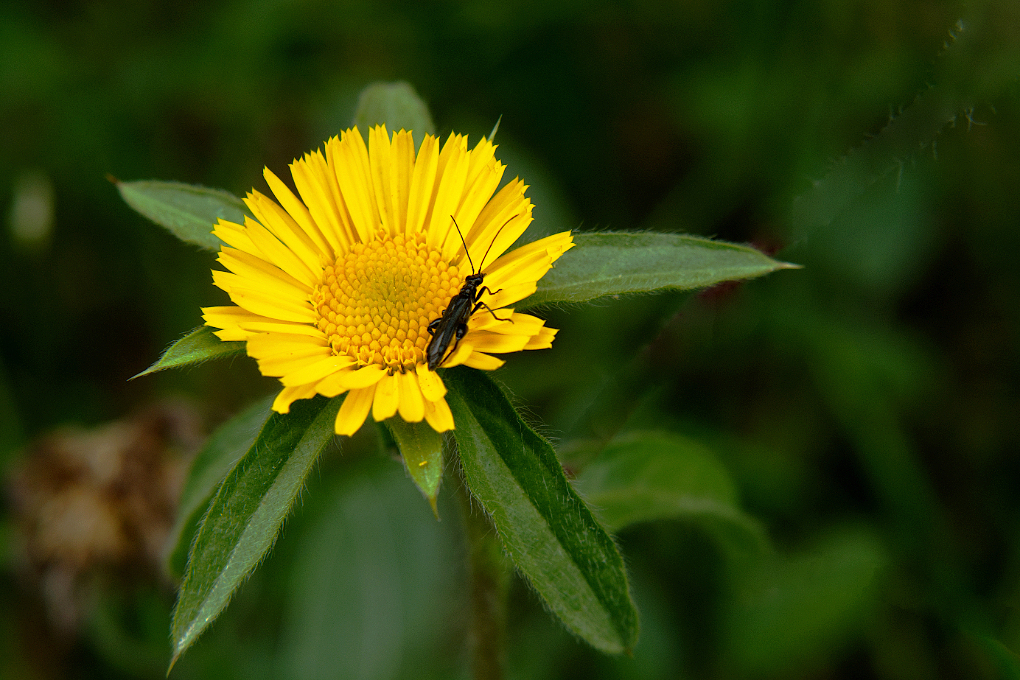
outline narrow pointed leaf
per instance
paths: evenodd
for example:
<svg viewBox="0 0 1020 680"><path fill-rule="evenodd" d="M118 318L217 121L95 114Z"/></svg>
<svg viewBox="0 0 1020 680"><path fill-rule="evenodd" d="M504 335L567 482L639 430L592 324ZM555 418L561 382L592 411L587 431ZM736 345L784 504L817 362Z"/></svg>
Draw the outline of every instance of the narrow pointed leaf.
<svg viewBox="0 0 1020 680"><path fill-rule="evenodd" d="M170 368L176 368L203 362L212 359L225 357L243 353L246 345L243 341L222 341L214 335L213 329L203 326L192 331L187 335L170 346L155 363L145 370L135 375L132 379Z"/></svg>
<svg viewBox="0 0 1020 680"><path fill-rule="evenodd" d="M333 438L334 423L341 399L318 398L295 403L289 414L273 414L264 425L255 442L225 478L212 501L195 539L175 610L171 632L174 648L171 666L221 612L233 594L271 547L282 525L320 453Z"/></svg>
<svg viewBox="0 0 1020 680"><path fill-rule="evenodd" d="M711 452L693 440L672 433L658 432L638 432L629 434L612 442L577 475L576 485L609 529L614 532L633 523L666 519L680 519L698 524L732 548L751 555L767 550L767 541L761 525L741 511L737 503L736 488L727 471Z"/></svg>
<svg viewBox="0 0 1020 680"><path fill-rule="evenodd" d="M447 396L456 424L455 435L468 487L491 517L504 546L518 568L551 609L573 632L603 652L618 653L632 649L638 636L638 616L630 594L622 557L615 544L568 482L552 447L522 420L501 390L481 372L464 368L449 369L443 377L450 391Z"/></svg>
<svg viewBox="0 0 1020 680"><path fill-rule="evenodd" d="M380 82L369 85L361 93L355 115L354 123L366 134L369 128L384 123L391 132L403 129L415 132L415 141L419 144L425 134L434 134L435 127L428 107L409 83L400 81L390 83Z"/></svg>
<svg viewBox="0 0 1020 680"><path fill-rule="evenodd" d="M443 434L436 432L427 422L409 423L397 416L384 421L397 444L409 475L428 500L438 519L437 498L443 470Z"/></svg>
<svg viewBox="0 0 1020 680"><path fill-rule="evenodd" d="M255 403L219 427L209 438L192 462L182 490L167 560L168 571L177 578L183 575L189 549L210 501L217 488L237 462L251 447L270 415L270 409L274 396L269 396Z"/></svg>
<svg viewBox="0 0 1020 680"><path fill-rule="evenodd" d="M128 205L144 216L167 229L181 240L207 250L218 251L223 242L210 232L220 218L237 223L243 223L245 216L252 216L240 198L222 190L175 182L145 181L115 182L119 192Z"/></svg>
<svg viewBox="0 0 1020 680"><path fill-rule="evenodd" d="M661 290L686 290L706 287L727 281L745 279L796 266L774 260L752 247L679 234L649 233L609 233L575 234L573 248L562 255L551 270L539 281L537 291L514 307L521 309L549 303L577 303L620 294L645 293Z"/></svg>

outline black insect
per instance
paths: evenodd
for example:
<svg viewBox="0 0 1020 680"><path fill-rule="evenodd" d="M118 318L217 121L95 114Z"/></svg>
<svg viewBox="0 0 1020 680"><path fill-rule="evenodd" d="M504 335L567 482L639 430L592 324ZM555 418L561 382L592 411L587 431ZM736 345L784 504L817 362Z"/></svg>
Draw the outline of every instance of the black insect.
<svg viewBox="0 0 1020 680"><path fill-rule="evenodd" d="M426 349L426 358L429 369L433 371L443 363L448 355L447 349L453 341L453 348L448 354L453 353L468 330L467 323L470 318L479 308L484 307L499 321L513 321L499 317L488 305L480 300L483 293L496 294L502 290L493 291L482 285L485 274L481 270L489 251L502 229L515 218L511 218L500 227L484 254L477 273L463 235L454 219L454 224L460 237L473 272L465 278L464 283L460 291L452 297L441 317L433 320L428 324L427 329L432 338Z"/></svg>

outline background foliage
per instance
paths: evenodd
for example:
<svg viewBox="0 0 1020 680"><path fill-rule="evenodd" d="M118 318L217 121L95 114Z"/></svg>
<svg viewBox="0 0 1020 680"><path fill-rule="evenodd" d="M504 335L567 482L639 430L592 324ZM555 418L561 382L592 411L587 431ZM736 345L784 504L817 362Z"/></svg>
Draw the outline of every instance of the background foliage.
<svg viewBox="0 0 1020 680"><path fill-rule="evenodd" d="M241 193L261 184L261 166L276 170L349 124L360 88L373 80L408 79L429 103L439 131L485 135L501 115L499 157L530 183L538 229L597 228L681 231L755 245L806 268L700 294L635 297L546 313L560 333L554 350L515 357L496 375L562 447L569 470L582 468L591 445L636 430L670 431L723 464L747 510L775 544L775 560L741 568L714 527L694 519L637 524L619 534L643 622L634 658L601 656L565 634L518 581L512 595L509 666L514 677L1017 678L1020 481L1020 273L1020 163L1020 6L1008 0L948 1L469 3L96 2L11 0L0 5L0 263L0 454L11 470L22 463L26 444L61 424L97 425L171 396L191 402L209 427L275 388L244 359L127 381L198 321L198 306L225 302L210 284L211 255L183 245L126 208L106 177L176 179ZM457 507L441 493L439 522L368 428L324 459L271 557L209 633L173 670L176 677L454 677L464 672L463 637L467 621ZM42 613L37 583L24 576L17 521L2 523L6 558L0 594L0 668L16 677L160 677L165 668L172 587L147 571L96 575L76 633L56 634ZM867 169L839 211L797 211L853 147ZM919 110L956 122L890 140L882 128Z"/></svg>

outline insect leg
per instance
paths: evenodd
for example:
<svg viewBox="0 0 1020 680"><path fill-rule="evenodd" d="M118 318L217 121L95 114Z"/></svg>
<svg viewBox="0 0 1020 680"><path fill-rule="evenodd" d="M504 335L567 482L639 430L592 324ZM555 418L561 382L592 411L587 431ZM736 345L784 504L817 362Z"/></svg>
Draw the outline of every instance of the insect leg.
<svg viewBox="0 0 1020 680"><path fill-rule="evenodd" d="M455 353L462 338L466 335L467 329L466 323L459 323L456 328L455 333L455 340L453 346L443 357L438 366L441 366L451 356Z"/></svg>
<svg viewBox="0 0 1020 680"><path fill-rule="evenodd" d="M498 317L492 309L486 303L482 301L478 301L475 305L471 312L472 315L480 308L484 307L494 318L500 321L508 321L514 323L513 319L509 317L505 318Z"/></svg>

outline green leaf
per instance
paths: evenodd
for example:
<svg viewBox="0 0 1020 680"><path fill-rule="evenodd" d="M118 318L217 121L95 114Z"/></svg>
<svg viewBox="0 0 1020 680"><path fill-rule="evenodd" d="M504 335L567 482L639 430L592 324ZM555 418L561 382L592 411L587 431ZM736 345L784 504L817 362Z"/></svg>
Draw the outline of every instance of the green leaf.
<svg viewBox="0 0 1020 680"><path fill-rule="evenodd" d="M269 396L255 403L219 427L209 438L192 463L182 490L175 525L171 533L171 547L166 560L168 571L176 577L183 575L189 549L214 492L239 459L249 450L269 417L274 396Z"/></svg>
<svg viewBox="0 0 1020 680"><path fill-rule="evenodd" d="M369 128L384 123L390 131L397 131L401 129L414 132L416 144L420 143L425 134L434 134L435 126L428 108L411 85L406 82L400 81L389 83L375 83L368 86L361 93L353 122L366 134Z"/></svg>
<svg viewBox="0 0 1020 680"><path fill-rule="evenodd" d="M211 233L214 226L220 218L240 224L251 214L240 199L226 191L175 182L159 181L139 181L123 182L117 181L116 185L123 199L135 210L152 221L166 228L179 239L207 250L218 251L223 242Z"/></svg>
<svg viewBox="0 0 1020 680"><path fill-rule="evenodd" d="M396 442L408 472L415 483L426 497L438 519L438 513L436 501L443 471L443 435L435 431L427 422L409 423L398 417L386 419L385 423Z"/></svg>
<svg viewBox="0 0 1020 680"><path fill-rule="evenodd" d="M515 564L556 615L576 634L603 652L618 653L632 649L638 636L638 616L629 591L623 560L615 544L570 485L551 446L521 419L501 390L483 373L463 367L446 371L444 378L450 391L447 397L457 426L454 431L468 488L489 514L505 548Z"/></svg>
<svg viewBox="0 0 1020 680"><path fill-rule="evenodd" d="M751 247L680 234L648 233L609 233L575 234L573 248L562 255L551 270L539 281L537 291L514 307L518 309L553 303L577 303L620 294L645 293L666 289L685 290L706 287L727 281L745 279L796 266L774 260Z"/></svg>
<svg viewBox="0 0 1020 680"><path fill-rule="evenodd" d="M171 632L174 648L171 666L226 606L231 596L270 549L285 519L320 453L333 438L334 423L341 399L318 398L294 403L289 414L273 414L265 424L255 442L223 481L203 520L192 548L186 573L175 609Z"/></svg>
<svg viewBox="0 0 1020 680"><path fill-rule="evenodd" d="M463 589L462 544L456 535L456 522L436 522L421 504L421 495L407 483L406 475L388 459L370 456L325 476L303 506L301 521L288 527L287 552L294 560L277 595L283 599L283 614L275 655L278 664L266 677L290 680L433 678L458 677L459 654L441 655L435 651L448 644L450 611L458 609ZM437 672L437 668L449 668L449 673Z"/></svg>
<svg viewBox="0 0 1020 680"><path fill-rule="evenodd" d="M616 531L633 523L664 519L685 519L701 524L728 544L750 553L762 553L768 545L760 524L738 509L736 489L727 471L708 450L693 440L671 433L639 432L629 434L611 443L577 475L576 486L610 530Z"/></svg>
<svg viewBox="0 0 1020 680"><path fill-rule="evenodd" d="M724 656L744 672L738 675L768 676L799 666L811 659L826 654L847 640L864 616L875 595L874 580L886 559L885 550L875 537L863 530L846 529L827 537L802 553L789 557L778 557L746 572L739 584L725 622L728 648Z"/></svg>
<svg viewBox="0 0 1020 680"><path fill-rule="evenodd" d="M155 363L145 370L132 377L133 379L170 368L176 368L198 363L212 359L225 357L243 353L245 349L245 341L222 341L214 335L214 330L206 326L200 326L170 346Z"/></svg>

